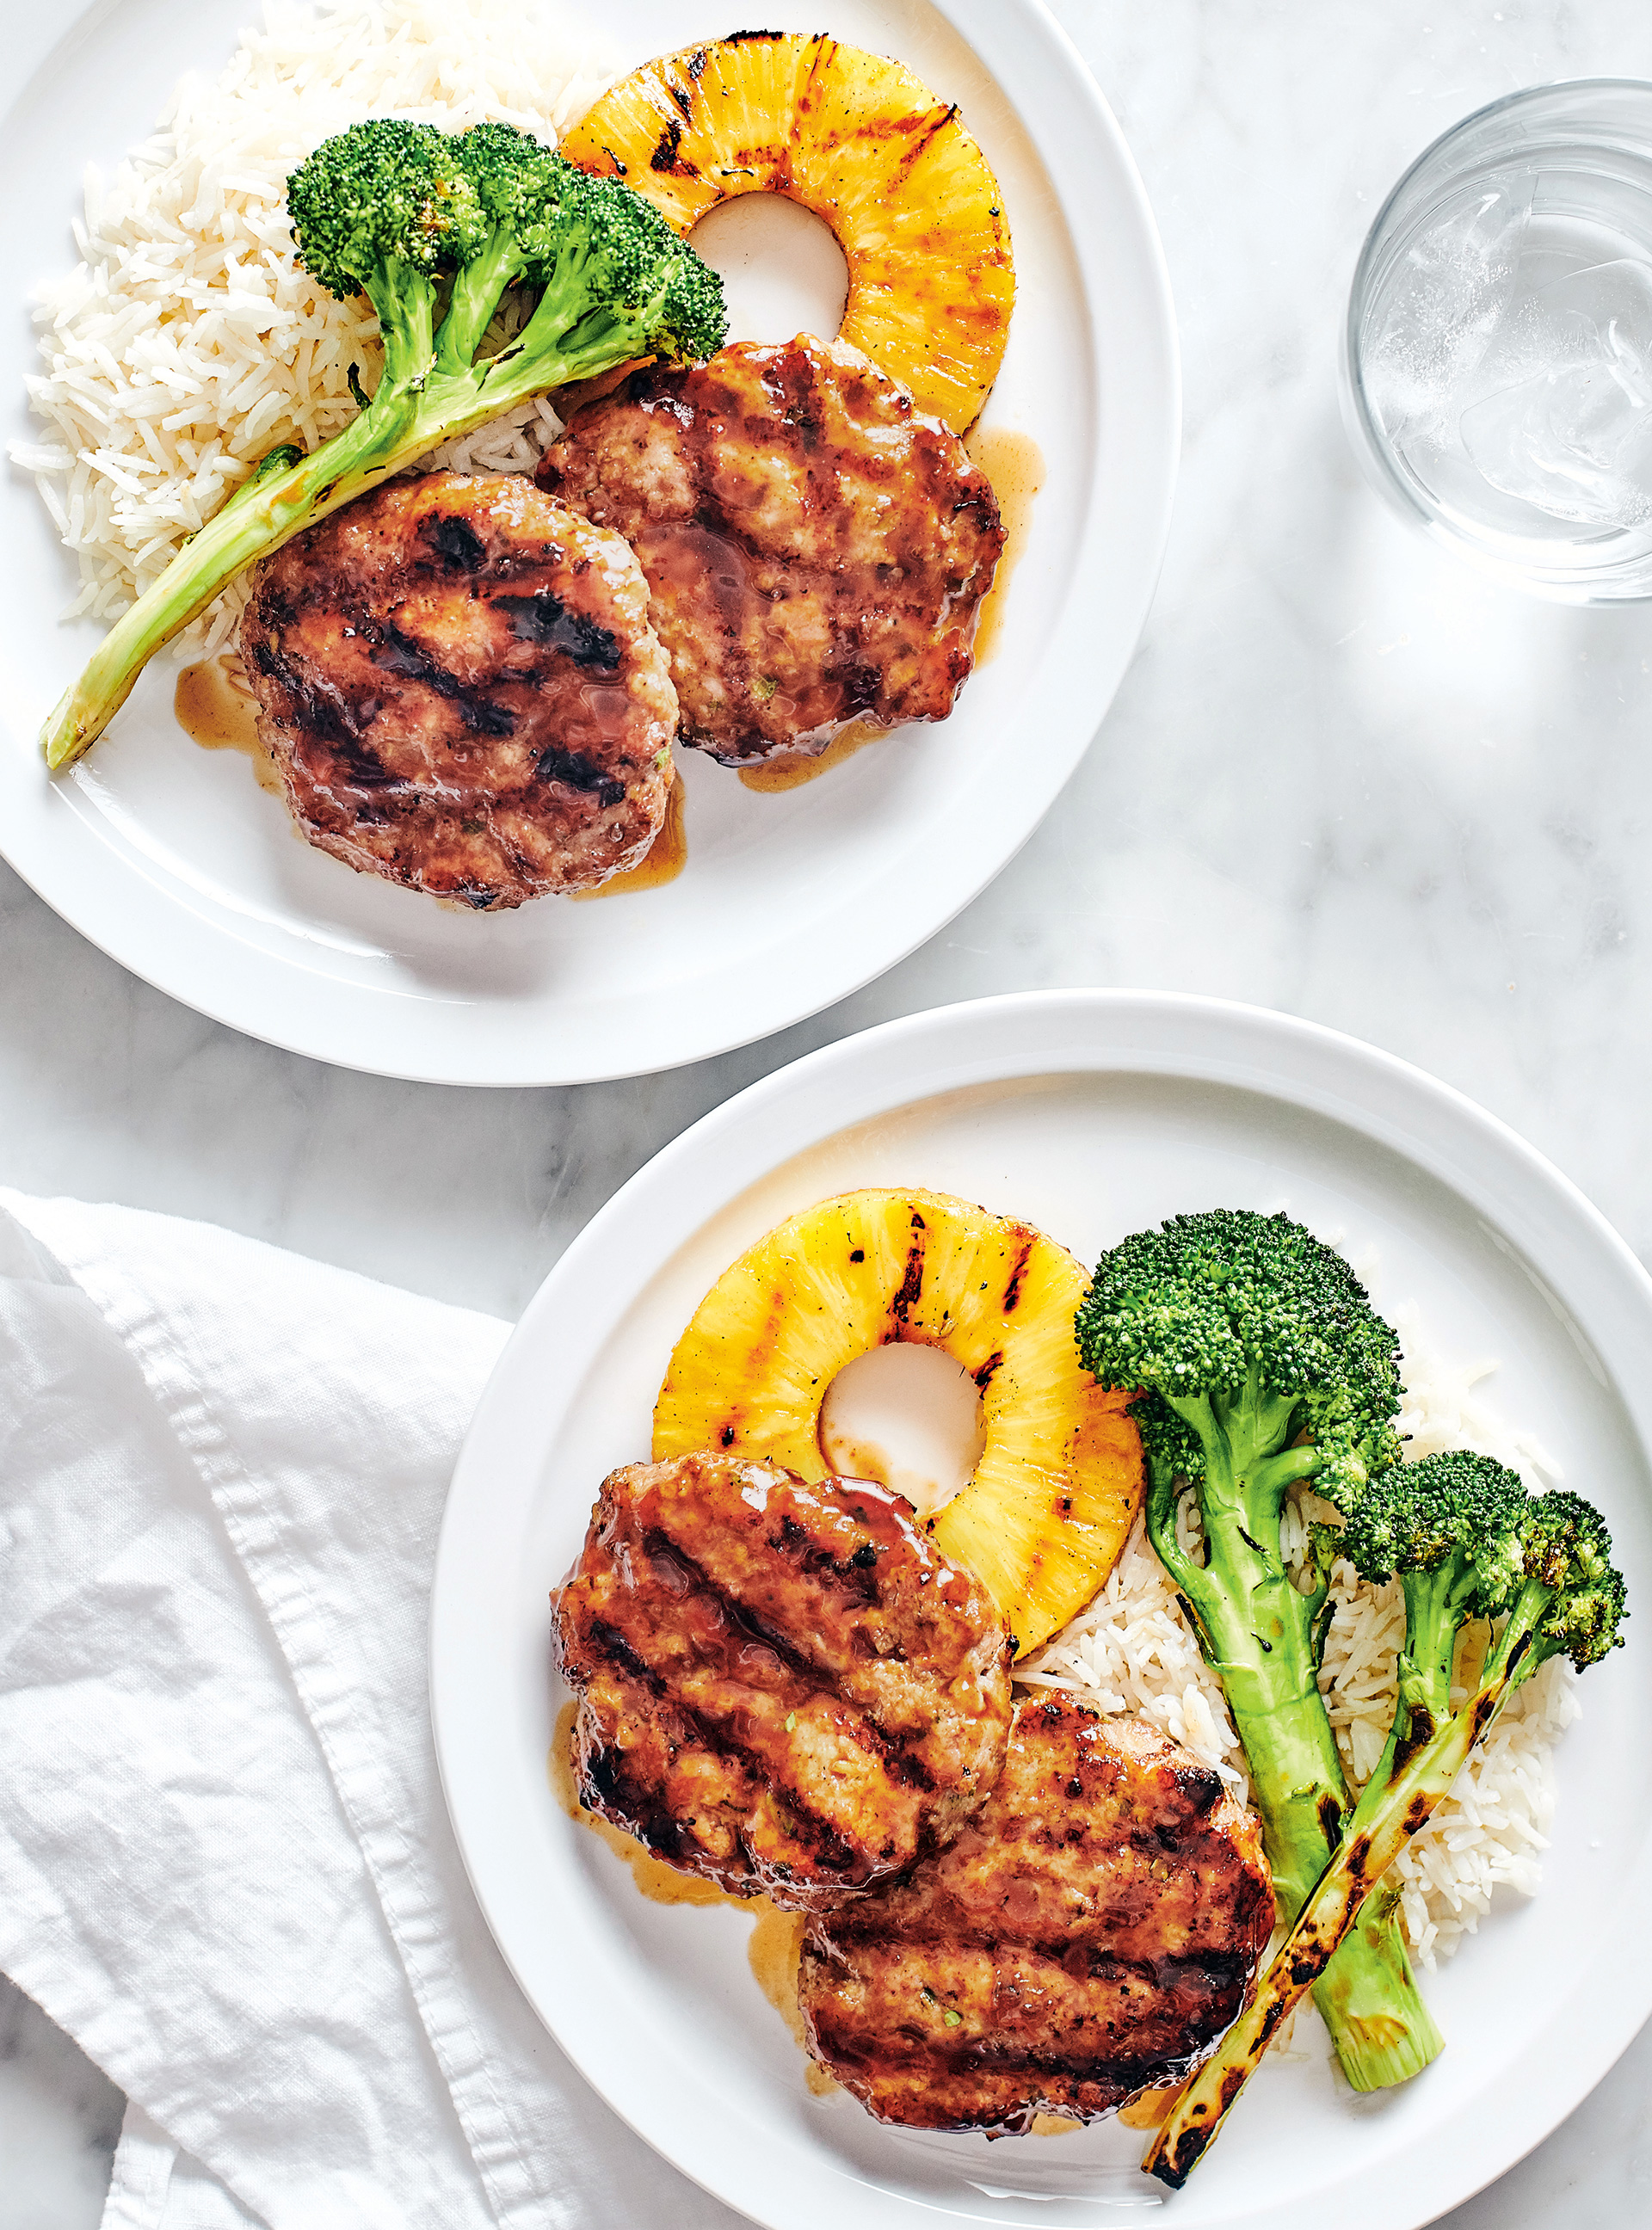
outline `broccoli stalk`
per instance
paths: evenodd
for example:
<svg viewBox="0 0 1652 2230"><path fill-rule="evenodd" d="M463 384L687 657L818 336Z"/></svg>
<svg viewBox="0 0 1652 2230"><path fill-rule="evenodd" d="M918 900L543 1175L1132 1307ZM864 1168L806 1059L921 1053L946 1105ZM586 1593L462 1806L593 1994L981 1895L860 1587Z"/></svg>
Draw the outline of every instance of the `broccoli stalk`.
<svg viewBox="0 0 1652 2230"><path fill-rule="evenodd" d="M1610 1565L1610 1537L1600 1514L1578 1496L1556 1492L1528 1501L1518 1480L1487 1459L1462 1454L1409 1466L1381 1522L1398 1521L1386 1542L1375 1526L1355 1544L1371 1562L1370 1576L1397 1570L1405 1589L1409 1632L1400 1661L1400 1692L1386 1766L1366 1784L1341 1847L1308 1898L1252 2002L1179 2094L1144 2159L1143 2169L1178 2188L1204 2153L1281 2023L1339 1955L1371 1888L1450 1791L1460 1770L1510 1697L1551 1657L1565 1653L1581 1671L1621 1644L1625 1593L1623 1577ZM1507 1609L1507 1621L1489 1653L1475 1691L1454 1715L1449 1703L1450 1645L1465 1618Z"/></svg>
<svg viewBox="0 0 1652 2230"><path fill-rule="evenodd" d="M1103 1386L1141 1389L1134 1404L1147 1461L1146 1529L1191 1618L1207 1660L1220 1676L1249 1763L1281 1919L1288 1925L1325 1869L1353 1804L1317 1679L1328 1608L1328 1557L1320 1543L1311 1591L1294 1582L1281 1550L1281 1518L1288 1486L1304 1479L1345 1511L1355 1506L1371 1474L1397 1460L1398 1344L1343 1260L1287 1217L1216 1210L1170 1220L1160 1231L1134 1234L1103 1256L1075 1322L1081 1358ZM1406 2080L1435 2058L1444 2040L1417 1990L1395 1912L1376 1908L1319 1982L1315 1996L1351 2084L1370 2091ZM1178 1542L1177 1509L1184 1486L1193 1488L1204 1528L1206 1559L1201 1563Z"/></svg>
<svg viewBox="0 0 1652 2230"><path fill-rule="evenodd" d="M726 325L720 279L646 202L617 180L590 178L525 133L493 123L451 137L427 126L382 119L353 126L319 146L288 180L289 208L301 263L336 298L365 293L380 320L384 367L373 396L350 425L319 448L242 487L113 628L46 724L41 740L53 770L72 763L94 743L127 696L148 659L202 611L236 576L290 538L434 448L535 396L643 356L708 356L722 345ZM535 285L540 296L523 330L492 356L480 351L507 287Z"/></svg>

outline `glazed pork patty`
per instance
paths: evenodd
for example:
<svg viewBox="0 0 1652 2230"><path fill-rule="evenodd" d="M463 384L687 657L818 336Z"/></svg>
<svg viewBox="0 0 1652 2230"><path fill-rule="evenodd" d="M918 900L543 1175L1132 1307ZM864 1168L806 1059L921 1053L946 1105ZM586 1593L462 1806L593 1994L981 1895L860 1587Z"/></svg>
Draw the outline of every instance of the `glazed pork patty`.
<svg viewBox="0 0 1652 2230"><path fill-rule="evenodd" d="M511 908L543 893L588 890L642 858L664 822L677 705L664 654L649 623L647 583L623 538L552 500L524 476L474 478L440 472L388 484L290 541L259 567L239 641L260 708L260 731L282 775L292 810L307 839L356 868L481 909Z"/></svg>
<svg viewBox="0 0 1652 2230"><path fill-rule="evenodd" d="M991 486L952 435L915 412L908 394L851 346L802 337L783 345L733 345L700 366L649 368L575 415L564 438L545 452L538 477L566 502L632 543L649 583L653 622L668 651L681 708L681 739L729 764L822 748L848 723L945 719L970 668L978 608L991 584L1004 538Z"/></svg>
<svg viewBox="0 0 1652 2230"><path fill-rule="evenodd" d="M1238 2014L1274 1925L1272 1886L1255 1825L1209 1768L1138 1719L1102 1718L1068 1698L1050 1697L1019 1705L1003 1769L986 1805L946 1850L881 1894L811 1921L800 1970L799 1996L813 2055L881 2120L926 2129L1022 2131L1040 2111L1087 2120L1108 2112L1143 2089L1179 2079Z"/></svg>
<svg viewBox="0 0 1652 2230"><path fill-rule="evenodd" d="M938 1551L902 1498L881 1487L835 1479L810 1486L778 1466L709 1453L616 1470L603 1482L578 1565L554 1599L557 1657L578 1697L574 1763L584 1803L670 1862L743 1897L764 1893L790 1909L823 1911L950 1841L980 1806L1000 1771L1010 1717L1010 1636L980 1582Z"/></svg>

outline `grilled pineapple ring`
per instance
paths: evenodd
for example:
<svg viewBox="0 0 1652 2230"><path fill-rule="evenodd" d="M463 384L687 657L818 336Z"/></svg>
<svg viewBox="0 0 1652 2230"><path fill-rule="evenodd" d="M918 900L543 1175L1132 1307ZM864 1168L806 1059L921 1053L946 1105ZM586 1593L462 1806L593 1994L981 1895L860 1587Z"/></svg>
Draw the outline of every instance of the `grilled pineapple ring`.
<svg viewBox="0 0 1652 2230"><path fill-rule="evenodd" d="M1031 1228L942 1194L866 1189L823 1202L778 1227L722 1274L676 1344L654 1413L653 1457L657 1461L713 1447L782 1464L810 1481L828 1475L819 1441L820 1408L835 1376L855 1357L894 1340L939 1346L972 1375L982 1393L985 1445L972 1479L929 1523L944 1553L971 1566L988 1588L1024 1652L1037 1647L1089 1601L1116 1562L1142 1498L1142 1455L1127 1393L1100 1390L1076 1359L1073 1318L1087 1281L1073 1256Z"/></svg>
<svg viewBox="0 0 1652 2230"><path fill-rule="evenodd" d="M752 191L779 191L813 211L831 227L846 257L849 284L841 335L911 391L920 409L961 435L978 416L1003 357L1015 290L1009 231L992 169L956 113L900 64L825 37L745 31L649 62L610 90L560 143L560 152L584 169L623 177L684 234L720 202Z"/></svg>

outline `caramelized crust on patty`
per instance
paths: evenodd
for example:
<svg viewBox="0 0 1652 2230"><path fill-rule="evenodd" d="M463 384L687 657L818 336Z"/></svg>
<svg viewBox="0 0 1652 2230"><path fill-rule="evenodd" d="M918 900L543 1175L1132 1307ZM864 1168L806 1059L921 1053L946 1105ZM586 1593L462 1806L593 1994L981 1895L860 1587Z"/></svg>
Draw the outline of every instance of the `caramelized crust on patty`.
<svg viewBox="0 0 1652 2230"><path fill-rule="evenodd" d="M555 1597L557 1656L579 1698L574 1760L584 1803L679 1867L708 1877L738 1897L765 1893L782 1906L818 1912L896 1872L952 1840L980 1805L999 1773L1010 1715L1010 1640L1002 1620L974 1576L940 1556L903 1498L881 1487L831 1479L813 1486L773 1466L709 1453L622 1468L604 1480L578 1565Z"/></svg>
<svg viewBox="0 0 1652 2230"><path fill-rule="evenodd" d="M646 583L623 539L551 500L524 477L472 478L438 473L390 483L291 540L260 567L241 632L241 650L261 706L260 731L281 769L292 809L307 839L354 867L480 908L510 908L542 893L591 889L644 855L665 818L677 704L662 651L648 622Z"/></svg>
<svg viewBox="0 0 1652 2230"><path fill-rule="evenodd" d="M732 764L782 751L817 751L856 718L881 725L945 719L971 667L975 621L1004 540L992 487L951 434L915 413L907 393L849 345L801 337L783 345L734 345L700 366L648 368L612 395L582 409L539 466L541 484L634 545L649 582L653 622L668 651L681 708L681 739Z"/></svg>
<svg viewBox="0 0 1652 2230"><path fill-rule="evenodd" d="M1101 1718L1067 1697L1019 1705L1003 1772L985 1807L952 1844L880 1895L813 1920L802 1961L800 1997L813 2054L881 2120L929 2129L1024 2130L1037 2111L1087 2119L1106 2114L1143 2089L1178 2079L1239 2013L1274 1924L1272 1888L1256 1827L1210 1769L1139 1720Z"/></svg>

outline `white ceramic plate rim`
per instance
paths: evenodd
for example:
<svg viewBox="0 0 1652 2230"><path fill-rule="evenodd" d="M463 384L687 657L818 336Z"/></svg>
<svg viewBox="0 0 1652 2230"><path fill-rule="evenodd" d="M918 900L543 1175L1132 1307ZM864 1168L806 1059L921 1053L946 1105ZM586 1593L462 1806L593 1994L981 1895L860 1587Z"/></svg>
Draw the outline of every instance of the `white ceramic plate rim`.
<svg viewBox="0 0 1652 2230"><path fill-rule="evenodd" d="M529 1305L495 1370L461 1453L439 1541L431 1613L431 1709L443 1787L471 1882L507 1961L544 1917L523 1900L490 1792L507 1764L490 1745L487 1673L477 1666L474 1637L487 1631L494 1578L486 1539L502 1502L539 1492L533 1465L523 1460L582 1382L644 1276L761 1175L842 1130L918 1100L969 1087L1054 1073L1141 1074L1241 1088L1333 1120L1387 1148L1453 1189L1519 1247L1587 1331L1643 1450L1652 1446L1652 1393L1640 1363L1652 1333L1652 1280L1600 1213L1544 1157L1476 1104L1398 1059L1322 1027L1231 1002L1127 990L1023 994L952 1006L888 1023L822 1049L754 1085L685 1131L627 1183L576 1239ZM1643 1932L1599 1929L1596 1956L1558 2004L1542 2048L1504 2069L1494 2114L1461 2117L1418 2136L1398 2181L1348 2175L1298 2203L1259 2203L1226 2219L1257 2230L1417 2230L1502 2174L1546 2137L1603 2077L1652 2011L1652 1943ZM782 2190L749 2120L732 2144L708 2119L681 2111L666 2087L639 2096L634 2037L585 2020L574 1958L560 2005L529 1995L541 2017L593 2085L646 2140L707 2189L775 2230L834 2230L849 2188ZM1642 1909L1652 1892L1652 1840L1644 1840L1625 1875L1621 1910ZM881 2193L880 2225L935 2220L933 2207Z"/></svg>
<svg viewBox="0 0 1652 2230"><path fill-rule="evenodd" d="M1143 186L1117 124L1081 56L1040 0L932 0L994 77L1043 162L1071 242L1081 319L1104 384L1090 469L1092 492L1064 603L1021 715L1039 744L986 809L952 810L939 794L909 855L913 869L892 878L876 906L845 902L827 935L798 933L770 951L765 965L657 990L622 1034L582 1011L515 1016L508 1001L424 1002L388 987L345 980L239 938L133 858L89 848L81 821L52 784L11 770L0 843L14 867L58 913L123 966L206 1015L282 1047L345 1067L414 1080L500 1086L571 1083L656 1072L752 1041L827 1007L895 964L965 907L1021 848L1079 764L1123 677L1146 618L1166 541L1179 442L1179 361L1167 273ZM57 28L52 63L68 68L96 20ZM14 647L10 655L13 703L35 705ZM32 735L14 725L5 739L9 754L33 752ZM1129 334L1107 326L1128 305ZM1117 214L1105 228L1093 222L1097 205Z"/></svg>

